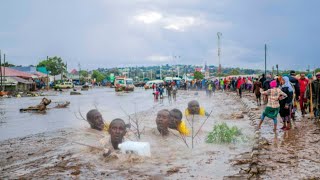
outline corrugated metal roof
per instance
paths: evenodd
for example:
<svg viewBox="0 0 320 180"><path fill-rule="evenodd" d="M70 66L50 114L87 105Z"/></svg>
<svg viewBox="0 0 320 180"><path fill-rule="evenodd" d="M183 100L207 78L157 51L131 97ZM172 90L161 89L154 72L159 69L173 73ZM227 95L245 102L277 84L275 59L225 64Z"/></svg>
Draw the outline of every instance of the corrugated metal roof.
<svg viewBox="0 0 320 180"><path fill-rule="evenodd" d="M47 77L48 75L38 71L37 71L34 73L33 74L41 78L42 77Z"/></svg>
<svg viewBox="0 0 320 180"><path fill-rule="evenodd" d="M16 77L10 77L10 78L15 80L20 83L27 84L32 84L35 83L31 80L26 80L22 78Z"/></svg>
<svg viewBox="0 0 320 180"><path fill-rule="evenodd" d="M32 74L31 74L17 70L10 68L1 66L2 75L6 76L7 77L17 77L28 78L32 78ZM5 70L5 75L4 72L4 68Z"/></svg>

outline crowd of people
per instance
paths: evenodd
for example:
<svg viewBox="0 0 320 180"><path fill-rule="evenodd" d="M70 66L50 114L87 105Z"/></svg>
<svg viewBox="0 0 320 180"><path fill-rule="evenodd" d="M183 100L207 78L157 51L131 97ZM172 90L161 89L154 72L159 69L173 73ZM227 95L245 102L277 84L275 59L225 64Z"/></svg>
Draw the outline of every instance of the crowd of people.
<svg viewBox="0 0 320 180"><path fill-rule="evenodd" d="M261 106L263 101L263 104L267 106L261 118L262 119L261 124L265 117L269 117L274 120L276 130L277 116L279 112L284 125L281 129L288 130L292 127L291 121L295 121L296 117L295 115L297 110L299 109L303 118L307 112L307 108L312 117L319 118L320 100L319 90L320 86L320 79L319 81L320 71L314 76L303 73L296 74L295 71L291 71L289 75L285 76L279 75L273 76L270 74L263 74L258 77L249 76L241 77L231 76L223 78L217 78L213 80L207 79L198 80L196 79L183 83L185 90L205 90L207 96L211 97L217 90L223 91L235 91L242 98L243 91L251 92L255 94L257 106ZM167 94L170 101L172 96L175 101L178 87L175 82L171 82L161 85L153 85L155 101L159 96L161 100L165 91Z"/></svg>
<svg viewBox="0 0 320 180"><path fill-rule="evenodd" d="M214 81L210 80L204 81L204 86L200 88L206 90L208 96L217 89L224 91L237 91L240 97L242 96L242 91L248 90L250 92L254 93L257 100L257 105L260 106L262 101L266 106L261 116L261 120L258 126L260 130L266 116L274 121L274 130L277 131L278 119L279 114L283 123L282 131L290 130L296 119L295 112L299 109L303 117L309 112L311 118L315 117L319 119L320 99L320 72L317 73L315 77L309 76L308 78L305 73L301 73L298 75L292 70L288 76L283 76L279 75L273 77L269 74L260 76L259 78L245 77L241 77L231 78L231 81L225 82L218 79ZM123 120L118 118L113 120L110 124L104 122L100 112L95 109L87 112L87 120L92 129L109 132L110 136L109 145L113 150L119 149L118 145L123 142L123 138L127 131L128 126ZM171 110L163 109L158 112L155 122L158 132L163 136L167 136L171 130L168 129L174 130L187 137L190 133L185 121L183 119L183 113L178 109L175 108ZM159 85L154 84L153 87L155 99L163 99L163 94L165 91L170 99L173 95L174 100L177 92L177 87L175 82ZM185 116L193 115L208 116L204 109L200 106L198 101L193 100L188 103L188 106L184 113Z"/></svg>
<svg viewBox="0 0 320 180"><path fill-rule="evenodd" d="M296 119L295 113L299 108L302 116L305 117L305 114L310 113L310 118L319 119L320 99L320 72L318 72L314 78L311 74L307 78L305 73L296 74L295 71L291 71L289 76L276 76L272 79L270 74L264 80L264 75L260 79L259 86L263 85L260 92L264 97L264 101L267 105L261 117L259 128L260 128L263 121L266 116L274 120L274 131L277 127L277 117L280 112L280 116L283 122L283 127L280 129L286 130L290 130L292 127L292 123L294 123Z"/></svg>

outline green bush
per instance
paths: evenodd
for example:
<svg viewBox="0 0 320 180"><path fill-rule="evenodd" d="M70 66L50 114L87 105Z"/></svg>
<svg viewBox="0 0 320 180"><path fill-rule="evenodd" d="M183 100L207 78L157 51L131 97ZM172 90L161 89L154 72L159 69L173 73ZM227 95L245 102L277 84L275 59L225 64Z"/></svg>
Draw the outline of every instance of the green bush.
<svg viewBox="0 0 320 180"><path fill-rule="evenodd" d="M213 129L208 135L206 141L208 143L228 143L235 142L237 136L241 135L241 131L235 126L231 127L231 128L225 123L220 123L222 124L218 124L214 125Z"/></svg>

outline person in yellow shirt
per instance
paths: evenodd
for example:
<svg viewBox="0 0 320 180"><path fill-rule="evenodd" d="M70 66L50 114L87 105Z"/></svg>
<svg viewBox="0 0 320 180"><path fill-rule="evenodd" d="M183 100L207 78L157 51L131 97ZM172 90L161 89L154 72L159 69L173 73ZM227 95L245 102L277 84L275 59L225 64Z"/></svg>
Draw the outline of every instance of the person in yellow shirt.
<svg viewBox="0 0 320 180"><path fill-rule="evenodd" d="M109 128L109 124L104 122L101 114L97 109L93 109L89 111L86 115L87 121L90 125L91 128L99 131L103 131L108 132Z"/></svg>
<svg viewBox="0 0 320 180"><path fill-rule="evenodd" d="M182 116L183 116L182 112L178 109L172 109L170 112L169 128L177 130L180 134L186 136L190 135L190 133L188 127L186 125L185 121L182 121Z"/></svg>
<svg viewBox="0 0 320 180"><path fill-rule="evenodd" d="M192 115L198 115L203 116L207 115L207 114L204 108L200 107L199 102L195 100L193 100L188 103L188 107L185 111L185 115L187 116Z"/></svg>

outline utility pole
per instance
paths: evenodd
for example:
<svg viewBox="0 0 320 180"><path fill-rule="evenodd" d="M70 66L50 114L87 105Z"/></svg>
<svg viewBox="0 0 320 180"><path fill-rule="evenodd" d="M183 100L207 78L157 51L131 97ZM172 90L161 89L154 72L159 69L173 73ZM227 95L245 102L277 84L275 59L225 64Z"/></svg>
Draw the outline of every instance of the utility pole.
<svg viewBox="0 0 320 180"><path fill-rule="evenodd" d="M278 76L279 74L279 69L277 68L279 68L278 65L279 64L276 64L277 74Z"/></svg>
<svg viewBox="0 0 320 180"><path fill-rule="evenodd" d="M79 85L81 85L81 67L80 63L78 63L79 73Z"/></svg>
<svg viewBox="0 0 320 180"><path fill-rule="evenodd" d="M2 54L1 53L1 49L0 52L0 83L1 87L0 88L1 88L0 92L2 89L2 84L3 86L2 81L2 67L1 58Z"/></svg>
<svg viewBox="0 0 320 180"><path fill-rule="evenodd" d="M160 81L162 78L161 79L162 76L161 65L160 66Z"/></svg>
<svg viewBox="0 0 320 180"><path fill-rule="evenodd" d="M6 59L6 54L4 54L4 63L3 61L4 66L3 75L3 79L6 80L5 76L6 77L5 71L6 67L5 69ZM2 91L5 91L5 85L2 86Z"/></svg>
<svg viewBox="0 0 320 180"><path fill-rule="evenodd" d="M267 65L267 61L266 63L267 59L266 60L267 52L267 45L265 43L265 77L267 75L266 72L267 66L266 68Z"/></svg>
<svg viewBox="0 0 320 180"><path fill-rule="evenodd" d="M219 60L218 74L221 74L221 63L220 59L221 55L221 49L220 45L221 45L220 39L222 35L222 33L220 32L217 33L218 41L218 62Z"/></svg>

